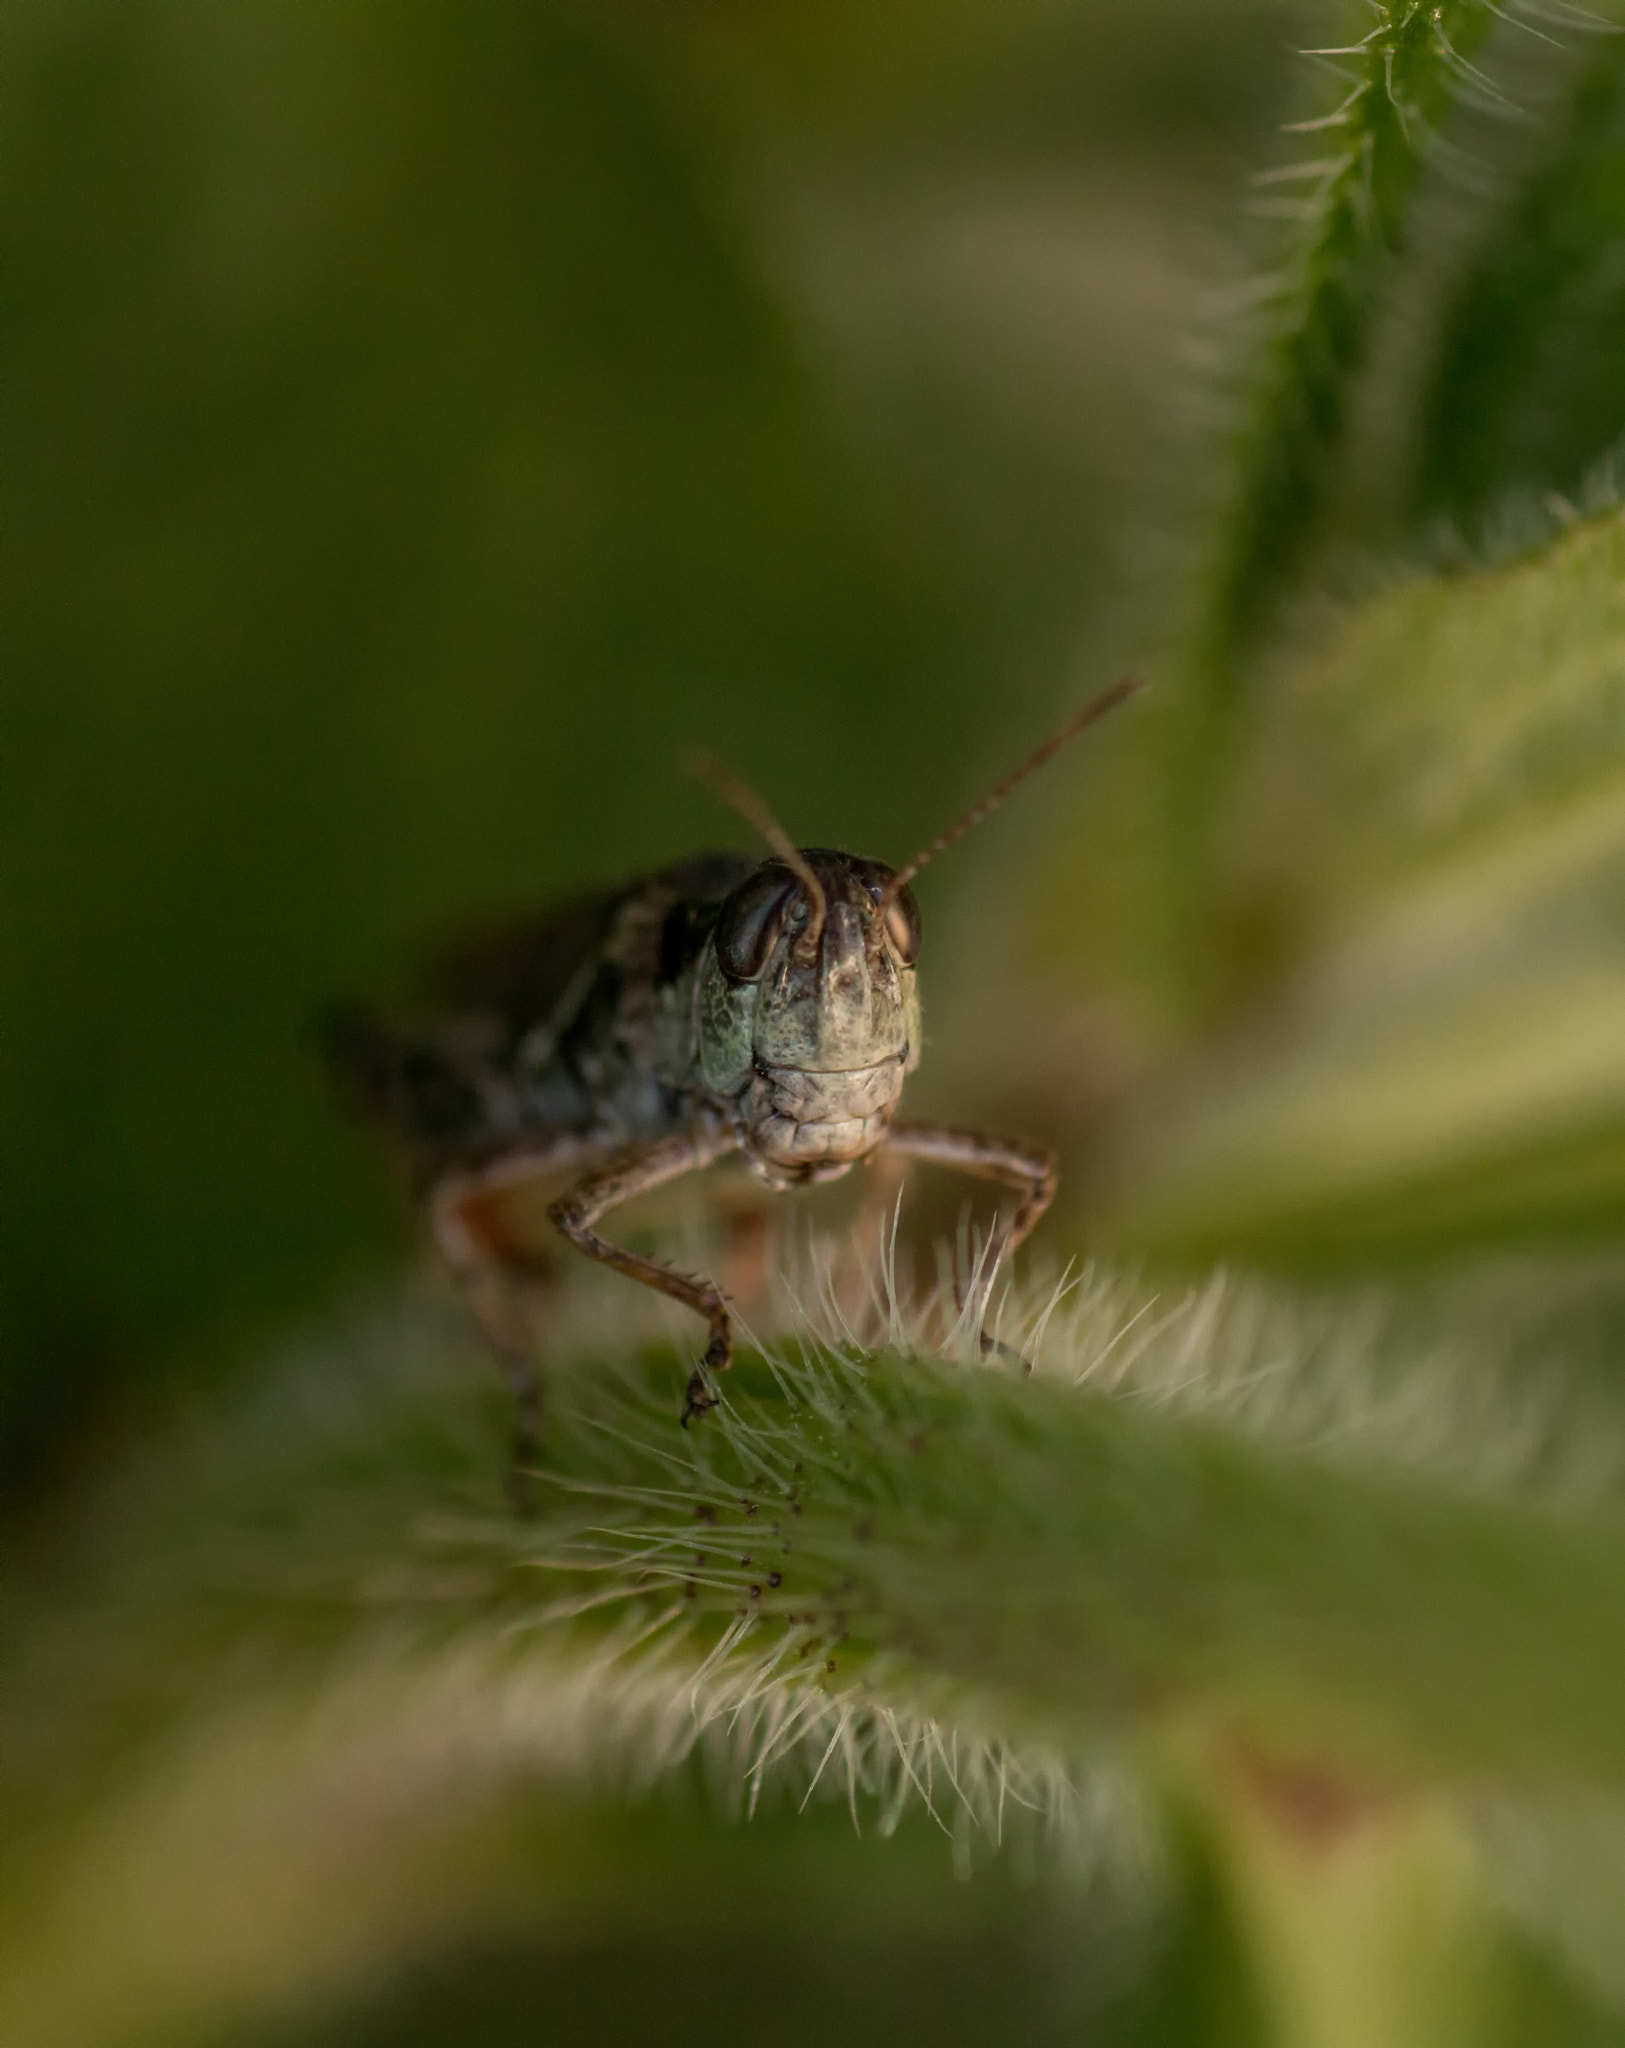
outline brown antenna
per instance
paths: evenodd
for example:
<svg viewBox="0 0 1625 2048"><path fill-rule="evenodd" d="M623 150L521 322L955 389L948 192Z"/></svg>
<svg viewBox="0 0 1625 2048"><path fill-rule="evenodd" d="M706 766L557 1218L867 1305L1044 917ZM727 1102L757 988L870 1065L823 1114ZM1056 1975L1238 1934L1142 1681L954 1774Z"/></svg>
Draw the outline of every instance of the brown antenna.
<svg viewBox="0 0 1625 2048"><path fill-rule="evenodd" d="M981 799L899 869L888 884L880 905L882 914L924 866L987 818L1014 790L1077 735L1146 686L1145 677L1135 674L1120 679L1066 720Z"/></svg>
<svg viewBox="0 0 1625 2048"><path fill-rule="evenodd" d="M745 820L784 863L794 872L809 897L811 916L804 943L815 950L820 941L827 913L827 900L817 874L772 813L762 798L717 757L703 748L686 749L681 759L684 771L708 786L721 800Z"/></svg>

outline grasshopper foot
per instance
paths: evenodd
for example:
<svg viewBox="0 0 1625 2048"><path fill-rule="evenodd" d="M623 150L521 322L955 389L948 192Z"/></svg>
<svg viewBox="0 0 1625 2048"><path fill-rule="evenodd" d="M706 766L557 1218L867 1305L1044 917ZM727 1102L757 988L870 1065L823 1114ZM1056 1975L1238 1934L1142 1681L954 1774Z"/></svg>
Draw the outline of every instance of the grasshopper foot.
<svg viewBox="0 0 1625 2048"><path fill-rule="evenodd" d="M978 1332L979 1355L985 1360L1002 1359L1019 1367L1024 1375L1030 1376L1034 1369L1032 1358L994 1336L984 1324ZM961 1315L965 1313L966 1301L964 1289L960 1280L956 1277L953 1284L953 1298L956 1311Z"/></svg>
<svg viewBox="0 0 1625 2048"><path fill-rule="evenodd" d="M700 1365L691 1375L687 1385L681 1423L686 1429L692 1419L707 1413L719 1404L719 1398L714 1389L711 1376L726 1369L731 1362L732 1352L731 1332L725 1327L715 1328Z"/></svg>
<svg viewBox="0 0 1625 2048"><path fill-rule="evenodd" d="M1022 1352L995 1337L984 1328L979 1334L980 1355L985 1359L998 1358L1018 1366L1024 1375L1030 1376L1034 1369L1032 1359Z"/></svg>
<svg viewBox="0 0 1625 2048"><path fill-rule="evenodd" d="M718 1397L711 1387L703 1368L699 1368L690 1376L685 1393L685 1405L680 1419L682 1428L687 1429L692 1419L703 1416L719 1405Z"/></svg>

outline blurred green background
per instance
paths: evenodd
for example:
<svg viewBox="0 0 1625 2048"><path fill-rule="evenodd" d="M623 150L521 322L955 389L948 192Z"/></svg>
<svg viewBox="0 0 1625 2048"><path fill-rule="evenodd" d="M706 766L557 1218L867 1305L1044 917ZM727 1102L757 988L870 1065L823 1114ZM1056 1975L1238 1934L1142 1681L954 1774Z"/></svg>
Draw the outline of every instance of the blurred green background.
<svg viewBox="0 0 1625 2048"><path fill-rule="evenodd" d="M1130 664L1150 663L1159 691L922 880L928 1056L910 1106L1051 1136L1066 1152L1065 1249L1100 1232L1164 1257L1415 1280L1406 1313L1604 1385L1617 1424L1625 1171L1618 682L1625 628L1614 539L1581 533L1557 583L1513 570L1481 604L1457 573L1573 525L1595 462L1624 431L1625 42L1541 17L1516 63L1522 126L1475 86L1401 251L1409 269L1347 363L1309 363L1355 432L1278 563L1309 559L1318 593L1216 711L1168 649L1202 626L1196 512L1225 504L1214 457L1239 439L1225 355L1278 226L1250 182L1322 86L1298 47L1345 39L1356 10L1317 0L923 0L587 5L338 0L16 0L0 29L6 656L0 674L0 1460L13 1571L64 1492L403 1265L413 1238L385 1172L330 1099L314 1037L325 1004L381 983L446 923L741 836L675 764L698 740L759 785L796 837L902 859L1083 696ZM380 1973L343 1974L230 2038L248 2048L412 2048L435 2041L1092 2042L1115 2048L1273 2043L1268 1961L1207 1827L1174 1809L1153 1924L1008 1855L964 1878L923 1816L881 1848L830 1812L732 1822L688 1784L641 1808L554 1784L504 1817L521 1859L574 1874L509 1917L426 1913ZM1487 1971L1503 2042L1614 2043L1625 2028L1531 1939L1505 1934ZM1394 592L1395 559L1442 573Z"/></svg>
<svg viewBox="0 0 1625 2048"><path fill-rule="evenodd" d="M323 1003L374 981L446 919L670 857L738 830L675 771L684 742L718 747L763 787L797 832L901 858L1132 644L1160 500L1192 410L1180 362L1202 291L1229 275L1228 222L1284 88L1283 8L1260 4L616 8L255 1L227 10L177 3L11 9L5 86L8 630L3 890L3 1436L13 1471L74 1444L154 1379L311 1309L401 1242L379 1173L332 1115L308 1033ZM1012 819L927 885L933 918L1023 834ZM929 990L937 1041L950 1043L956 974L946 961ZM1020 1043L1020 995L985 992Z"/></svg>

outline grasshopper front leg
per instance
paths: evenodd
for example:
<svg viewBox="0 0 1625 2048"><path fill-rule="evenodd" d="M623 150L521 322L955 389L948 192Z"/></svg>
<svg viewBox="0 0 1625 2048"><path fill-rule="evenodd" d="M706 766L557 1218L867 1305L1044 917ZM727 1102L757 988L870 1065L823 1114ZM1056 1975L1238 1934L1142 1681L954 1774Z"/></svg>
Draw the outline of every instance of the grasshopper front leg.
<svg viewBox="0 0 1625 2048"><path fill-rule="evenodd" d="M1016 1190L1021 1198L999 1241L999 1258L1007 1257L1025 1240L1052 1202L1059 1182L1055 1155L1045 1148L1027 1147L1008 1139L955 1127L907 1122L893 1124L886 1139L889 1150L997 1182ZM979 1335L983 1357L1001 1351L1016 1357L984 1328ZM1025 1370L1031 1371L1030 1360L1019 1358Z"/></svg>
<svg viewBox="0 0 1625 2048"><path fill-rule="evenodd" d="M714 1282L684 1274L606 1240L592 1227L605 1213L686 1173L703 1169L738 1147L735 1135L713 1127L677 1134L647 1145L588 1175L549 1208L549 1219L579 1250L619 1272L684 1304L706 1319L711 1337L701 1363L688 1380L682 1423L716 1405L707 1387L704 1373L725 1370L732 1357L732 1327L726 1303Z"/></svg>
<svg viewBox="0 0 1625 2048"><path fill-rule="evenodd" d="M1045 1148L1027 1147L1005 1138L959 1128L933 1124L900 1122L892 1124L886 1139L888 1148L906 1155L983 1178L995 1180L1017 1191L1022 1197L1003 1235L1001 1253L1011 1253L1025 1240L1051 1204L1059 1182L1054 1154Z"/></svg>

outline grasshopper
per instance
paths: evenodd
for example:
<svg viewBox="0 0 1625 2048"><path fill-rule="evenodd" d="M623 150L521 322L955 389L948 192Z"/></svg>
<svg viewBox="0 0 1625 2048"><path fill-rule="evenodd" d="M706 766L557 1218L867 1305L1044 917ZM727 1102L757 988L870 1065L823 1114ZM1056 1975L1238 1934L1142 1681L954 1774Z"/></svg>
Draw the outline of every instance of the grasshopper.
<svg viewBox="0 0 1625 2048"><path fill-rule="evenodd" d="M1087 703L959 819L900 868L823 847L796 848L756 795L708 758L696 770L762 834L771 858L712 852L565 901L445 953L425 977L426 1011L396 1020L348 1010L335 1019L330 1048L352 1095L395 1137L439 1248L500 1354L517 1398L515 1470L539 1439L540 1391L514 1298L536 1262L505 1220L501 1198L525 1182L568 1181L547 1212L555 1228L585 1255L692 1308L707 1324L708 1342L686 1385L683 1425L712 1408L735 1342L727 1300L713 1280L684 1274L602 1236L597 1225L623 1203L738 1152L758 1181L779 1192L835 1179L882 1150L998 1181L1018 1197L998 1243L1006 1255L1025 1239L1053 1199L1058 1179L1051 1152L968 1129L896 1118L904 1080L920 1061L919 912L910 883L924 865L974 826L1059 748L1142 686L1129 676Z"/></svg>

